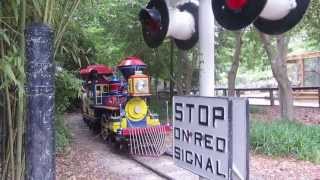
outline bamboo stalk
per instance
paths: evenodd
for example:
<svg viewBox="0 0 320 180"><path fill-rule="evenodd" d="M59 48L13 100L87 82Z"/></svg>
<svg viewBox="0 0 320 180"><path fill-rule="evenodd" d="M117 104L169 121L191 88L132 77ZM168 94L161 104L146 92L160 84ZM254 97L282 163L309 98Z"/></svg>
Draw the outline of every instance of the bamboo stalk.
<svg viewBox="0 0 320 180"><path fill-rule="evenodd" d="M9 153L11 169L11 179L13 180L15 179L14 174L15 167L14 160L14 142L12 120L11 108L10 93L7 86L6 88L5 86L5 92L7 107L7 119L8 123L9 137Z"/></svg>
<svg viewBox="0 0 320 180"><path fill-rule="evenodd" d="M21 178L19 179L24 180L25 178L24 174L26 166L25 165L25 153L21 154L23 155L22 160L22 169Z"/></svg>
<svg viewBox="0 0 320 180"><path fill-rule="evenodd" d="M8 167L10 156L9 150L9 146L7 147L7 151L6 155L7 155L5 159L3 170L3 174L2 175L1 180L6 180L8 175L7 170L8 172Z"/></svg>
<svg viewBox="0 0 320 180"><path fill-rule="evenodd" d="M17 107L18 105L17 119L16 117L17 125L17 141L16 146L17 144L16 155L16 180L20 180L22 169L21 161L22 161L21 157L22 157L23 131L23 127L24 119L23 121L24 105L24 98L23 89L18 89L18 102ZM23 67L25 56L25 38L24 34L26 13L26 0L21 0L21 13L20 30L21 34L20 41L20 57L22 60L22 65ZM23 76L19 76L21 77L21 81L24 82Z"/></svg>
<svg viewBox="0 0 320 180"><path fill-rule="evenodd" d="M18 97L19 101L18 105L17 124L17 141L16 146L17 144L16 155L16 176L15 176L17 180L20 180L22 169L22 165L21 160L22 162L22 156L23 134L23 124L24 122L23 118L24 108L24 95L22 91L23 90L19 90L19 94Z"/></svg>
<svg viewBox="0 0 320 180"><path fill-rule="evenodd" d="M58 47L60 43L67 26L68 26L68 24L70 20L73 15L73 14L79 5L79 4L81 1L82 0L78 0L75 2L74 3L68 16L66 19L65 24L63 24L61 30L57 32L57 36L54 44L55 49L54 52L54 58L56 54L58 49L57 47Z"/></svg>
<svg viewBox="0 0 320 180"><path fill-rule="evenodd" d="M54 0L51 0L50 3L50 8L49 13L50 11L49 19L48 20L49 24L53 24L53 19L52 21L53 17L54 5Z"/></svg>
<svg viewBox="0 0 320 180"><path fill-rule="evenodd" d="M47 24L48 22L48 17L50 2L50 0L46 0L45 10L44 15L43 22Z"/></svg>

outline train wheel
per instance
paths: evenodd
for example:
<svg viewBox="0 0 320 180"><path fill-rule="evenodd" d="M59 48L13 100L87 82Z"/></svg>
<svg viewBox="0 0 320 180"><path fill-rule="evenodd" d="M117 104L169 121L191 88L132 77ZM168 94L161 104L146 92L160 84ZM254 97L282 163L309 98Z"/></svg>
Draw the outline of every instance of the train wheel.
<svg viewBox="0 0 320 180"><path fill-rule="evenodd" d="M104 113L101 117L101 122L100 120L101 124L101 131L100 136L101 134L102 139L106 141L109 137L110 133L109 132L108 126L108 122L107 118L105 114Z"/></svg>
<svg viewBox="0 0 320 180"><path fill-rule="evenodd" d="M92 130L94 134L99 134L101 131L101 126L99 122L97 121L96 121L92 123Z"/></svg>

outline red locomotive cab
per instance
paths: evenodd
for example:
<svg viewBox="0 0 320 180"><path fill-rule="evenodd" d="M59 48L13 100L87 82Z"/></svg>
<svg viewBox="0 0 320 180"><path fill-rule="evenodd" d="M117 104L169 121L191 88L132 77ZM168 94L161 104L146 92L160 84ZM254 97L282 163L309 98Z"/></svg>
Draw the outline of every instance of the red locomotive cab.
<svg viewBox="0 0 320 180"><path fill-rule="evenodd" d="M120 93L121 91L121 82L117 81L115 82L111 81L109 85L110 89L110 93Z"/></svg>

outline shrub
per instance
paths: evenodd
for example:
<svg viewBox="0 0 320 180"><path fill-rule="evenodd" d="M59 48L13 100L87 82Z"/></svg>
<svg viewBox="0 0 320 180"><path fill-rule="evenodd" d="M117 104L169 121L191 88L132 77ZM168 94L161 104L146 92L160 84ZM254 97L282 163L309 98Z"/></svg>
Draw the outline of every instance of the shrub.
<svg viewBox="0 0 320 180"><path fill-rule="evenodd" d="M315 126L306 125L296 122L284 120L277 121L267 122L256 121L252 121L250 132L250 141L252 149L257 152L263 153L267 155L282 156L292 156L298 159L311 161L316 163L320 163L320 126L314 125Z"/></svg>
<svg viewBox="0 0 320 180"><path fill-rule="evenodd" d="M154 113L158 114L160 118L161 123L166 123L167 121L167 110L166 99L159 99L155 96L152 96L150 99L149 104L150 102L149 107L151 112ZM172 110L172 106L169 102L168 106L169 110L168 114L169 116L169 121L171 121Z"/></svg>
<svg viewBox="0 0 320 180"><path fill-rule="evenodd" d="M55 126L55 140L56 148L57 152L63 152L66 147L70 144L71 135L69 130L66 127L64 123L63 116L62 114L58 113L56 113Z"/></svg>
<svg viewBox="0 0 320 180"><path fill-rule="evenodd" d="M55 101L56 105L56 110L60 112L64 112L69 108L72 106L76 106L76 99L80 97L80 94L82 81L79 79L73 74L72 73L62 69L63 70L58 71L56 77L55 81L56 87Z"/></svg>

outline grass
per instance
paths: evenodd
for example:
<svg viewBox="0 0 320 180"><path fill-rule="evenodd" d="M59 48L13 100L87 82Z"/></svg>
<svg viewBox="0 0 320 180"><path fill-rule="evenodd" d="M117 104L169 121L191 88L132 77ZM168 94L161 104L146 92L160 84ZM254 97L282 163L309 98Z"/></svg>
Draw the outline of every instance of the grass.
<svg viewBox="0 0 320 180"><path fill-rule="evenodd" d="M255 152L262 153L267 155L276 156L288 156L296 158L296 159L305 160L320 164L320 126L314 125L315 126L305 125L297 122L282 120L268 122L256 121L252 121L250 131L250 139L251 147Z"/></svg>

